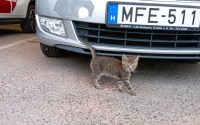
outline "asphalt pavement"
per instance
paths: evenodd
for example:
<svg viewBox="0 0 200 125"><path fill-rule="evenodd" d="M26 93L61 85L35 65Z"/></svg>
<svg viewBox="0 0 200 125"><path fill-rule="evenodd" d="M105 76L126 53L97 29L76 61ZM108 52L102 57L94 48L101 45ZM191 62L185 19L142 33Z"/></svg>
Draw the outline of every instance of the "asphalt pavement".
<svg viewBox="0 0 200 125"><path fill-rule="evenodd" d="M193 64L170 60L159 60L141 59L136 72L131 77L131 82L135 91L138 96L132 96L124 92L119 92L116 80L109 78L102 78L101 82L103 89L99 90L95 89L92 84L89 65L91 56L68 52L67 56L62 58L49 58L44 56L40 49L39 42L35 34L24 34L17 27L14 34L2 33L0 27L0 125L199 125L200 123L200 63Z"/></svg>

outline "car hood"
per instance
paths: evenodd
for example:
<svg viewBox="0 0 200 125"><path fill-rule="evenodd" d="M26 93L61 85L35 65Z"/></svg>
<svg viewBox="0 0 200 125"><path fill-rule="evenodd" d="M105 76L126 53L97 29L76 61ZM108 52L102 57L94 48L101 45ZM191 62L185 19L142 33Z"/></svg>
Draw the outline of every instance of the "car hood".
<svg viewBox="0 0 200 125"><path fill-rule="evenodd" d="M107 3L110 2L133 2L133 0L87 0L37 0L36 7L36 13L39 15L64 19L79 20L81 21L94 22L104 23L105 22L105 18L107 7ZM134 0L135 3L157 4L166 5L164 4L172 5L176 5L195 6L200 6L200 1L198 0L150 0ZM88 16L85 18L80 17L79 14L80 12L84 13L88 13ZM79 10L82 9L81 11Z"/></svg>

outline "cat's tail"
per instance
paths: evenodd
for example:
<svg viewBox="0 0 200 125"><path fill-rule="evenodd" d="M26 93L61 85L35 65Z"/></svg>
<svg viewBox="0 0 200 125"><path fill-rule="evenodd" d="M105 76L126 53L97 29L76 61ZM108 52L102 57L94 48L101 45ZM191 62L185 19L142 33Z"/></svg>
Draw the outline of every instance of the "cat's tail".
<svg viewBox="0 0 200 125"><path fill-rule="evenodd" d="M94 48L87 43L84 39L84 33L81 38L82 38L82 44L83 42L85 46L89 49L90 49L92 56L93 59L96 58L96 52Z"/></svg>

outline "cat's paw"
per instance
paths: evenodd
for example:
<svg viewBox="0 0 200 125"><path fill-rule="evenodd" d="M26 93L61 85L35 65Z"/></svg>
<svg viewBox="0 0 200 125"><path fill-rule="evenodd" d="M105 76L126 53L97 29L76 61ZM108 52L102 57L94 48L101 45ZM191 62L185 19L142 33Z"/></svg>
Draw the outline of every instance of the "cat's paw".
<svg viewBox="0 0 200 125"><path fill-rule="evenodd" d="M103 88L99 85L95 85L95 88L97 89L101 89Z"/></svg>
<svg viewBox="0 0 200 125"><path fill-rule="evenodd" d="M136 96L136 93L133 91L129 91L129 92L132 96Z"/></svg>
<svg viewBox="0 0 200 125"><path fill-rule="evenodd" d="M121 88L119 88L120 93L121 92L125 92L125 89Z"/></svg>

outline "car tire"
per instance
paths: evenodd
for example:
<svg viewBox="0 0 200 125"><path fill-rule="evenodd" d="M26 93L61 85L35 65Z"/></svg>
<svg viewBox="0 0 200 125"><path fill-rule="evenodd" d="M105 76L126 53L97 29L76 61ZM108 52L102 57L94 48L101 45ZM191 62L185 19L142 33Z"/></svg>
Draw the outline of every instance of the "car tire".
<svg viewBox="0 0 200 125"><path fill-rule="evenodd" d="M26 33L35 33L36 31L36 26L35 11L35 6L34 5L30 5L28 8L27 14L26 18L24 22L20 24L22 31Z"/></svg>
<svg viewBox="0 0 200 125"><path fill-rule="evenodd" d="M46 45L42 43L40 43L40 46L42 51L45 56L50 57L61 57L65 56L66 52L67 51L58 48Z"/></svg>

